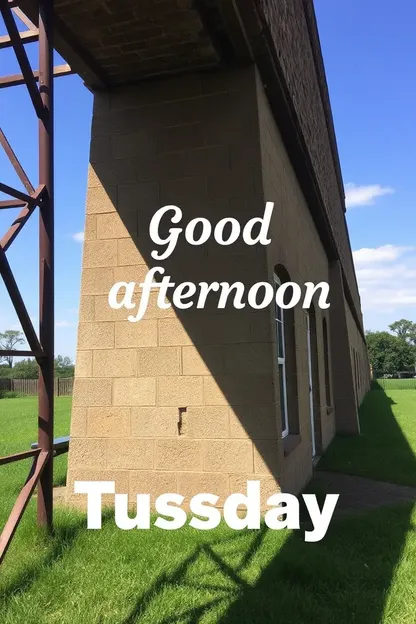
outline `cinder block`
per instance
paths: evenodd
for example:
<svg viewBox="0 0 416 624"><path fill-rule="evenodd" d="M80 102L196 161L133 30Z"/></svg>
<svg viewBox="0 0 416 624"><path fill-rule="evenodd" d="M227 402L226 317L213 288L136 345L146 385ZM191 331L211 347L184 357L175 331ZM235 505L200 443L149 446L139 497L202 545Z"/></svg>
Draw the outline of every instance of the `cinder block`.
<svg viewBox="0 0 416 624"><path fill-rule="evenodd" d="M127 320L118 322L115 323L115 344L116 348L146 347L157 346L157 320L143 320L143 319L137 322L131 322Z"/></svg>
<svg viewBox="0 0 416 624"><path fill-rule="evenodd" d="M211 440L204 443L204 470L208 472L234 473L253 472L253 446L251 441L245 440Z"/></svg>
<svg viewBox="0 0 416 624"><path fill-rule="evenodd" d="M228 407L213 407L207 406L205 407L189 407L186 413L187 424L188 428L188 436L192 438L210 439L223 438L228 438Z"/></svg>
<svg viewBox="0 0 416 624"><path fill-rule="evenodd" d="M201 471L203 468L202 445L201 441L180 439L174 440L155 440L155 468L160 470L185 471Z"/></svg>
<svg viewBox="0 0 416 624"><path fill-rule="evenodd" d="M177 492L186 498L185 504L189 505L190 499L194 496L201 493L211 493L219 497L216 507L223 507L224 501L230 494L228 479L228 475L224 475L216 473L212 473L202 472L198 473L186 472L180 472L177 476Z"/></svg>
<svg viewBox="0 0 416 624"><path fill-rule="evenodd" d="M136 288L139 288L138 284L143 282L148 272L148 269L146 265L142 264L143 265L129 266L115 266L114 271L114 283L119 282L137 282ZM135 314L138 310L129 312Z"/></svg>
<svg viewBox="0 0 416 624"><path fill-rule="evenodd" d="M274 366L273 357L273 345L270 343L248 343L242 344L225 345L223 348L224 366L224 372L230 374L252 374L256 375L269 373L273 373Z"/></svg>
<svg viewBox="0 0 416 624"><path fill-rule="evenodd" d="M111 469L125 469L129 470L150 469L153 467L153 456L154 452L153 447L154 445L153 440L137 439L111 439L107 440L107 466Z"/></svg>
<svg viewBox="0 0 416 624"><path fill-rule="evenodd" d="M87 508L87 495L74 494L73 485L75 481L114 481L116 493L124 493L128 492L129 482L129 472L120 470L95 469L89 468L80 468L71 462L68 474L67 481L68 485L66 489L66 503L71 506L84 510ZM102 495L102 501L103 507L114 507L114 494Z"/></svg>
<svg viewBox="0 0 416 624"><path fill-rule="evenodd" d="M130 408L113 408L115 407L105 408L88 408L87 413L87 437L110 438L115 438L128 437L130 434Z"/></svg>
<svg viewBox="0 0 416 624"><path fill-rule="evenodd" d="M91 189L95 187L101 187L103 186L100 179L95 170L95 167L90 163L88 167L88 172L87 189Z"/></svg>
<svg viewBox="0 0 416 624"><path fill-rule="evenodd" d="M176 347L156 347L142 348L144 347L137 349L137 373L139 376L143 375L157 376L180 375L180 348Z"/></svg>
<svg viewBox="0 0 416 624"><path fill-rule="evenodd" d="M177 407L131 407L131 435L134 437L142 437L165 438L178 436L178 418L179 416Z"/></svg>
<svg viewBox="0 0 416 624"><path fill-rule="evenodd" d="M90 162L93 164L105 161L108 161L111 157L111 147L110 136L100 136L96 137L92 137L90 147Z"/></svg>
<svg viewBox="0 0 416 624"><path fill-rule="evenodd" d="M93 214L86 214L85 226L84 239L86 241L95 240L97 237L97 215Z"/></svg>
<svg viewBox="0 0 416 624"><path fill-rule="evenodd" d="M92 295L105 294L107 295L114 283L114 270L112 267L98 268L85 268L84 266L82 276L82 282L81 291L83 295Z"/></svg>
<svg viewBox="0 0 416 624"><path fill-rule="evenodd" d="M223 345L207 346L202 345L197 347L191 346L182 347L182 359L183 375L212 375L224 372Z"/></svg>
<svg viewBox="0 0 416 624"><path fill-rule="evenodd" d="M141 377L139 378L117 378L113 380L113 405L118 406L147 406L156 405L156 379L153 377Z"/></svg>
<svg viewBox="0 0 416 624"><path fill-rule="evenodd" d="M229 475L229 487L231 493L238 493L247 494L247 480L253 480L260 481L260 492L261 508L264 512L271 508L267 504L267 500L274 494L280 493L281 489L279 481L270 476L247 474L233 474Z"/></svg>
<svg viewBox="0 0 416 624"><path fill-rule="evenodd" d="M202 377L189 376L167 377L159 377L158 401L161 406L170 406L185 407L195 405L203 405L203 386Z"/></svg>
<svg viewBox="0 0 416 624"><path fill-rule="evenodd" d="M277 420L280 414L280 410L279 406L254 406L241 405L230 407L229 414L230 438L270 439L277 439L279 435L277 428Z"/></svg>
<svg viewBox="0 0 416 624"><path fill-rule="evenodd" d="M253 442L254 448L254 467L255 473L262 474L270 474L277 478L281 472L282 467L279 460L281 460L280 454L281 450L277 440L257 440Z"/></svg>
<svg viewBox="0 0 416 624"><path fill-rule="evenodd" d="M177 493L177 478L176 473L160 471L154 472L142 470L134 470L129 473L130 482L129 493L132 504L135 504L136 500L136 495L141 493L146 494L151 494L151 504L154 504L155 499L162 494L169 493Z"/></svg>
<svg viewBox="0 0 416 624"><path fill-rule="evenodd" d="M188 334L179 319L174 318L159 319L159 344L162 346L171 346L192 345L192 339Z"/></svg>
<svg viewBox="0 0 416 624"><path fill-rule="evenodd" d="M119 212L122 214L129 211L143 212L156 211L160 206L159 187L157 183L158 182L149 181L133 184L123 184L118 186L118 202Z"/></svg>
<svg viewBox="0 0 416 624"><path fill-rule="evenodd" d="M204 401L206 405L224 405L228 404L237 405L273 405L275 400L272 375L217 375L214 377L204 377Z"/></svg>
<svg viewBox="0 0 416 624"><path fill-rule="evenodd" d="M86 378L93 376L92 371L92 351L78 351L76 358L75 373L75 377Z"/></svg>
<svg viewBox="0 0 416 624"><path fill-rule="evenodd" d="M71 438L82 438L86 437L87 423L87 409L80 407L72 407L71 413L71 417L70 432Z"/></svg>
<svg viewBox="0 0 416 624"><path fill-rule="evenodd" d="M95 304L94 307L94 320L97 322L108 321L106 322L114 321L121 321L124 323L129 323L128 318L132 311L133 310L128 310L124 307L115 309L111 307L108 302L108 295L98 295L94 297Z"/></svg>
<svg viewBox="0 0 416 624"><path fill-rule="evenodd" d="M111 267L116 266L117 260L117 240L108 240L106 241L85 241L84 245L83 260L83 266L86 268Z"/></svg>
<svg viewBox="0 0 416 624"><path fill-rule="evenodd" d="M228 144L206 147L186 152L181 155L182 171L182 175L186 176L207 175L228 170L230 166L230 157Z"/></svg>
<svg viewBox="0 0 416 624"><path fill-rule="evenodd" d="M78 468L85 468L106 469L106 441L102 439L85 439L75 438L71 440L70 449L70 456L71 466Z"/></svg>
<svg viewBox="0 0 416 624"><path fill-rule="evenodd" d="M121 377L134 377L137 373L137 358L135 349L115 349L111 350L95 350L93 353L93 377L108 377L112 378Z"/></svg>
<svg viewBox="0 0 416 624"><path fill-rule="evenodd" d="M110 349L114 348L114 323L106 322L100 323L80 323L78 329L78 350L99 349Z"/></svg>
<svg viewBox="0 0 416 624"><path fill-rule="evenodd" d="M210 406L226 406L230 403L225 395L223 388L217 383L216 379L212 377L208 376L204 377L203 386L204 404Z"/></svg>
<svg viewBox="0 0 416 624"><path fill-rule="evenodd" d="M131 235L119 213L114 212L107 214L101 214L96 216L97 222L97 239L118 239L127 238Z"/></svg>
<svg viewBox="0 0 416 624"><path fill-rule="evenodd" d="M95 310L94 297L89 295L81 295L80 299L79 314L79 322L93 322L95 319Z"/></svg>
<svg viewBox="0 0 416 624"><path fill-rule="evenodd" d="M112 389L110 380L102 379L83 379L77 378L74 380L73 403L74 407L111 406Z"/></svg>
<svg viewBox="0 0 416 624"><path fill-rule="evenodd" d="M117 187L112 187L109 189L105 189L101 186L96 186L88 188L86 207L87 214L95 214L115 212L116 210Z"/></svg>
<svg viewBox="0 0 416 624"><path fill-rule="evenodd" d="M161 205L165 205L172 204L182 206L198 202L206 193L206 181L205 174L201 176L195 176L175 178L171 178L161 181L160 196Z"/></svg>
<svg viewBox="0 0 416 624"><path fill-rule="evenodd" d="M139 247L139 240L130 237L118 240L118 266L122 266L146 264L144 259L140 252Z"/></svg>

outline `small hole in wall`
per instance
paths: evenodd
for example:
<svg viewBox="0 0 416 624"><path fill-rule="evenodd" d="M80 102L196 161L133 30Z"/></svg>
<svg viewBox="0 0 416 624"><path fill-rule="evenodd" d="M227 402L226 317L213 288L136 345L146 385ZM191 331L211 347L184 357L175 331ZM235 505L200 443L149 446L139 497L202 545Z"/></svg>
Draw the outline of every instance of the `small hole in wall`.
<svg viewBox="0 0 416 624"><path fill-rule="evenodd" d="M186 436L187 434L187 407L179 407L178 410L178 435L181 436Z"/></svg>

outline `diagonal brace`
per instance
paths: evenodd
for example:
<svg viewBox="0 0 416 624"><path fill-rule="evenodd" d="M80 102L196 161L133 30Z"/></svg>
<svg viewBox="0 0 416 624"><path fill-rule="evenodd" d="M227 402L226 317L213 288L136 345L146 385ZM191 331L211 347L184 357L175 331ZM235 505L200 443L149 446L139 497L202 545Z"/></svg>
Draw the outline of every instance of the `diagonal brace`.
<svg viewBox="0 0 416 624"><path fill-rule="evenodd" d="M42 101L36 82L34 78L31 66L29 61L15 21L11 9L8 4L1 1L1 13L15 52L18 63L25 80L26 85L36 113L39 119L44 119L47 113Z"/></svg>
<svg viewBox="0 0 416 624"><path fill-rule="evenodd" d="M35 459L28 478L19 495L0 536L0 564L2 563L9 546L26 508L40 478L50 456L50 451L41 451Z"/></svg>
<svg viewBox="0 0 416 624"><path fill-rule="evenodd" d="M11 300L13 304L22 327L28 343L32 351L39 353L43 353L43 351L24 303L18 287L9 264L4 250L0 247L0 272Z"/></svg>
<svg viewBox="0 0 416 624"><path fill-rule="evenodd" d="M7 139L2 129L0 127L0 143L3 148L5 152L17 174L20 180L26 189L27 193L31 194L34 192L34 188L30 182L29 179L16 155Z"/></svg>

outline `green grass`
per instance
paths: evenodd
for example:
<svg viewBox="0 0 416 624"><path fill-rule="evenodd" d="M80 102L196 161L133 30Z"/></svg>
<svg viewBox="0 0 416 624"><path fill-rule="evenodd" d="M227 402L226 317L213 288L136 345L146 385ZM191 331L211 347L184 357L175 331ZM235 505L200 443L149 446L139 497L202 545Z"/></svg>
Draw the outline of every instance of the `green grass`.
<svg viewBox="0 0 416 624"><path fill-rule="evenodd" d="M374 389L380 388L385 390L408 389L416 390L416 378L411 378L407 379L381 379L373 380L372 385Z"/></svg>
<svg viewBox="0 0 416 624"><path fill-rule="evenodd" d="M198 532L188 527L174 532L163 531L154 527L149 531L123 531L116 529L110 512L102 531L86 531L84 515L71 510L56 508L55 536L48 540L34 529L35 509L31 502L0 573L0 623L5 624L25 623L32 624L212 624L270 624L283 621L298 624L414 624L416 609L416 515L410 504L386 508L357 517L333 521L324 540L316 544L304 543L302 531L273 531L269 530L236 532L223 525L214 531ZM12 443L7 442L8 451L26 448L33 437L33 428L28 416L36 411L35 403L28 399L0 401L0 454L4 454L6 443L12 431L20 431ZM0 472L1 514L3 520L19 482L16 468L12 480ZM69 400L57 399L57 435L67 433ZM395 397L400 416L402 394ZM416 440L412 438L413 451Z"/></svg>
<svg viewBox="0 0 416 624"><path fill-rule="evenodd" d="M376 389L367 394L360 409L361 436L357 437L336 437L318 465L319 469L336 471L416 487L416 390L384 390Z"/></svg>

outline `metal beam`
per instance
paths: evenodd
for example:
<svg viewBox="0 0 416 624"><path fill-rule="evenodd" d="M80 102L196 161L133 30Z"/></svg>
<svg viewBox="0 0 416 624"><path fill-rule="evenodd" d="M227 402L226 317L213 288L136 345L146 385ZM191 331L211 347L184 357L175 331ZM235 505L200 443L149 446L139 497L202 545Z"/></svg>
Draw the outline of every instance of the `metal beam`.
<svg viewBox="0 0 416 624"><path fill-rule="evenodd" d="M8 456L0 457L0 466L33 457L35 457L40 454L40 449L31 449L22 452L13 454Z"/></svg>
<svg viewBox="0 0 416 624"><path fill-rule="evenodd" d="M0 355L3 356L26 357L34 357L37 359L44 357L45 357L43 353L41 351L23 350L0 350Z"/></svg>
<svg viewBox="0 0 416 624"><path fill-rule="evenodd" d="M22 74L15 74L13 75L0 77L0 89L13 86L17 86L21 85L26 84L26 77ZM62 77L76 73L72 69L68 64L63 64L54 67L54 77ZM39 81L39 69L32 72L35 82Z"/></svg>
<svg viewBox="0 0 416 624"><path fill-rule="evenodd" d="M28 203L23 200L19 200L15 199L14 200L10 199L11 200L1 200L0 203L0 209L5 209L20 208L26 206L27 204Z"/></svg>
<svg viewBox="0 0 416 624"><path fill-rule="evenodd" d="M18 31L11 9L6 5L2 4L1 9L1 13L7 30L13 45L14 51L28 90L31 99L38 118L42 118L44 114L43 104L38 90L26 52Z"/></svg>
<svg viewBox="0 0 416 624"><path fill-rule="evenodd" d="M33 197L3 183L0 183L0 191L22 201L26 204L33 205L37 205L37 200Z"/></svg>
<svg viewBox="0 0 416 624"><path fill-rule="evenodd" d="M54 50L53 41L53 0L39 0L39 85L43 108L46 112L44 118L39 120L39 184L44 185L45 191L39 209L39 333L40 346L46 358L39 360L39 378L38 445L49 457L39 483L37 505L38 525L52 529L53 515L53 451L54 429L54 260L54 158L53 105L54 101L53 92L53 54Z"/></svg>
<svg viewBox="0 0 416 624"><path fill-rule="evenodd" d="M10 545L12 539L35 488L43 473L49 459L50 453L45 451L41 451L35 460L34 465L29 478L23 487L18 497L7 522L0 536L0 564L1 564Z"/></svg>
<svg viewBox="0 0 416 624"><path fill-rule="evenodd" d="M38 41L38 31L24 31L19 33L20 38L24 44L32 43ZM8 48L13 47L13 43L9 35L0 36L0 50Z"/></svg>

